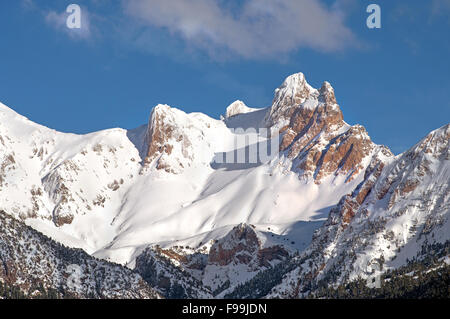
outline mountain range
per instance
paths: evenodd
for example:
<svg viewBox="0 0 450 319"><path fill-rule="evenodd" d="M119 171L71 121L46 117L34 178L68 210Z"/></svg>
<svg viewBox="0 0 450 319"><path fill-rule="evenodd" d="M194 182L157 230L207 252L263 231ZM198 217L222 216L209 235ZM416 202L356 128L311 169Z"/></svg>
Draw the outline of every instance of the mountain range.
<svg viewBox="0 0 450 319"><path fill-rule="evenodd" d="M374 144L364 126L346 124L332 86L326 81L318 90L309 85L301 72L290 76L276 89L272 105L266 108L250 108L241 101L231 103L219 120L200 113L187 113L167 105L158 105L152 109L147 124L133 130L113 129L82 135L58 132L32 122L0 103L0 282L22 295L31 297L50 292L56 297L95 298L304 298L318 295L324 288L337 288L360 279L368 280L369 287L388 274L433 256L433 263L427 263L428 269L448 269L449 262L450 216L450 124L434 130L404 153L395 156L386 146ZM263 156L253 156L256 149Z"/></svg>

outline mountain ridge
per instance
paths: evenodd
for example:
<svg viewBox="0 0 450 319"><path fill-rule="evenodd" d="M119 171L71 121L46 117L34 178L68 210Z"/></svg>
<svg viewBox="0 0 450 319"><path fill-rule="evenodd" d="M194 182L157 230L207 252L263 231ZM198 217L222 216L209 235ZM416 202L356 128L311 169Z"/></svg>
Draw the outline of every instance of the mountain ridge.
<svg viewBox="0 0 450 319"><path fill-rule="evenodd" d="M359 263L381 258L380 254L369 253L362 242L346 243L356 225L362 229L358 234L393 247L384 252L383 260L396 256L399 238L405 235L404 231L382 233L388 240L375 238L380 231L367 235L364 227L379 227L370 219L375 208L378 218L389 218L393 225L398 220L390 215L393 209L400 211L406 207L423 207L408 215L417 227L426 223L430 234L436 232L448 219L448 187L444 180L449 177L448 124L432 132L409 150L395 157L387 147L373 143L364 126L347 124L330 83L325 81L319 90L310 86L301 72L288 77L275 92L272 106L264 109L249 108L239 100L227 107L225 116L218 121L200 113L189 113L161 104L152 109L148 124L133 130L113 129L82 135L60 133L32 122L0 104L0 208L57 241L69 246L83 249L93 256L135 268L147 269L145 257L155 261L167 260L175 265L157 267L160 280L150 282L161 287L166 297L189 288L189 281L206 286L190 292L189 296L220 296L233 293L241 280L250 281L261 273L286 263L298 253L301 259L308 255L306 265L289 266L288 281L293 276L313 285L324 278L332 278L337 283L349 280L356 274L368 275ZM262 161L238 163L238 157L232 156L234 162L214 163L215 159L244 151L249 155L253 144L258 150L278 141L278 151ZM225 253L221 241L239 230L240 225L255 235L259 244L254 247L250 236L244 248ZM293 291L284 279L276 288L283 295L304 296L305 287L296 286ZM174 276L177 269L185 271L188 279L180 279L180 285L167 287L167 276ZM358 250L371 257L355 261L343 252ZM339 276L330 276L339 258L346 260ZM427 187L441 193L439 199L428 193L416 193ZM208 269L218 266L219 278L208 278ZM259 264L261 255L269 254L275 262ZM237 141L243 137L251 144L243 148ZM240 269L242 276L231 277L232 269ZM404 264L404 260L391 264L394 268ZM421 247L415 245L408 256ZM222 261L225 254L232 263ZM215 255L216 248L223 253ZM336 250L335 245L346 247ZM249 267L246 262L259 266ZM423 204L417 198L423 196ZM268 296L277 296L273 291Z"/></svg>

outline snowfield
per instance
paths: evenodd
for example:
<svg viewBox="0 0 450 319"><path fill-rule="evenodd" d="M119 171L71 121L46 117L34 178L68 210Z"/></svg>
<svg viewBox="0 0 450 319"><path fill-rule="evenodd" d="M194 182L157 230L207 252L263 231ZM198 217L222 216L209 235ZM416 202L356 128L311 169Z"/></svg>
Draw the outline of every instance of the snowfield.
<svg viewBox="0 0 450 319"><path fill-rule="evenodd" d="M266 231L269 226L277 235L286 236L299 250L309 244L311 234L327 216L327 209L336 204L340 197L349 192L360 182L362 177L349 183L344 183L344 177L331 177L319 185L311 181L300 180L297 173L285 169L274 160L254 167L238 169L224 167L215 169L210 165L215 153L231 151L234 137L226 123L197 114L186 114L178 110L172 111L185 120L195 122L187 125L196 134L197 129L190 125L209 126L207 143L192 153L209 155L194 162L192 166L178 174L149 169L144 171L141 164L143 137L129 140L128 136L134 134L121 129L112 129L86 135L76 135L57 132L38 125L17 114L2 104L0 114L2 118L0 129L6 147L2 149L3 157L13 154L15 163L5 175L0 196L1 208L19 217L24 212L33 212L26 220L27 224L69 247L82 248L92 255L123 264L132 263L137 253L149 244L159 244L168 247L176 243L196 247L199 243L223 237L232 227L243 222L256 225L260 230ZM71 223L55 227L55 214L59 212L74 215ZM68 188L67 201L61 198L61 184ZM41 189L41 195L32 195L32 189ZM256 110L255 117L262 117ZM38 210L33 209L36 202Z"/></svg>

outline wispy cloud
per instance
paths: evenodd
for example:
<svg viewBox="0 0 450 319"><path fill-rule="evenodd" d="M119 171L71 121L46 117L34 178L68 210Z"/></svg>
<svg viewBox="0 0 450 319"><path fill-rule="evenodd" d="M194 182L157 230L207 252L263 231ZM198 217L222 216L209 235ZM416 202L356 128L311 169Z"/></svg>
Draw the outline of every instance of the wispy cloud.
<svg viewBox="0 0 450 319"><path fill-rule="evenodd" d="M355 36L349 28L345 26L342 10L326 6L319 0L245 0L240 6L231 8L224 6L222 0L127 0L123 0L123 4L126 13L133 21L137 20L142 26L165 29L171 34L177 36L190 45L204 50L213 56L226 52L247 58L266 58L286 54L301 48L311 48L317 50L329 52L339 51L355 44Z"/></svg>

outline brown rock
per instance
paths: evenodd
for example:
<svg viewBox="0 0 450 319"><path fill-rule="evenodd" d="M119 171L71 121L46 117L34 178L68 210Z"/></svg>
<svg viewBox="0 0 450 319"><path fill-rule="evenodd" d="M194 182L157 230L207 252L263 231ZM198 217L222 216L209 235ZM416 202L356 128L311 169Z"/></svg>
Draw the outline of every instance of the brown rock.
<svg viewBox="0 0 450 319"><path fill-rule="evenodd" d="M224 238L215 243L211 248L207 263L213 263L222 266L230 264L235 258L239 261L246 264L250 262L251 258L241 257L247 255L256 255L260 245L259 241L255 232L249 225L242 224L237 226ZM237 256L242 256L238 258Z"/></svg>
<svg viewBox="0 0 450 319"><path fill-rule="evenodd" d="M266 248L265 248L258 251L258 261L260 266L270 267L270 261L275 260L280 260L289 256L289 254L285 249L278 245L270 247Z"/></svg>
<svg viewBox="0 0 450 319"><path fill-rule="evenodd" d="M334 90L328 82L324 82L320 90L314 92L304 81L304 77L299 77L296 88L299 92L292 92L282 87L276 94L269 118L281 120L289 116L289 124L287 128L283 127L284 132L281 142L280 151L286 151L290 159L296 159L300 160L298 167L305 176L313 177L318 184L323 178L331 174L337 174L349 175L347 182L352 180L363 168L361 163L363 158L369 155L374 146L363 126L357 125L350 127L342 133L343 129L347 124L343 121L343 115L336 101ZM307 98L311 99L307 103L302 104Z"/></svg>

